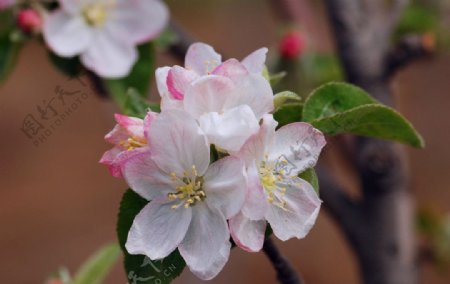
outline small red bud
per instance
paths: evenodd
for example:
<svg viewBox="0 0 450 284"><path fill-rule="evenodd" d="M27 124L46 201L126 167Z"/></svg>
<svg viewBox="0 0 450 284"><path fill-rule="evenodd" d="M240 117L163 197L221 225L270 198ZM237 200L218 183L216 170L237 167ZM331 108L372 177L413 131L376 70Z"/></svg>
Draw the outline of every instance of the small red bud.
<svg viewBox="0 0 450 284"><path fill-rule="evenodd" d="M30 9L26 9L19 11L16 18L17 24L22 31L26 33L35 33L40 31L42 27L42 18L40 14L36 10L29 8Z"/></svg>
<svg viewBox="0 0 450 284"><path fill-rule="evenodd" d="M305 41L303 36L300 32L296 31L292 31L290 32L289 32L283 36L280 42L279 48L281 56L287 59L294 59L300 56L302 53L305 47Z"/></svg>

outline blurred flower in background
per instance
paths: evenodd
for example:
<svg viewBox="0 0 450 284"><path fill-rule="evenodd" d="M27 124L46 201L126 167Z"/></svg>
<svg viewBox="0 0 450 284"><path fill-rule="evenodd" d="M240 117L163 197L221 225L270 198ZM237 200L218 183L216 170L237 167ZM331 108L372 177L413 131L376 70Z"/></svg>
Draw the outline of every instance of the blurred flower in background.
<svg viewBox="0 0 450 284"><path fill-rule="evenodd" d="M162 1L155 0L121 1L109 1L105 0L95 1L78 1L62 0L60 9L50 14L45 20L43 32L45 39L51 50L61 57L73 57L79 55L83 65L102 77L111 78L121 78L127 75L138 58L137 45L155 38L167 24L169 15L167 7Z"/></svg>

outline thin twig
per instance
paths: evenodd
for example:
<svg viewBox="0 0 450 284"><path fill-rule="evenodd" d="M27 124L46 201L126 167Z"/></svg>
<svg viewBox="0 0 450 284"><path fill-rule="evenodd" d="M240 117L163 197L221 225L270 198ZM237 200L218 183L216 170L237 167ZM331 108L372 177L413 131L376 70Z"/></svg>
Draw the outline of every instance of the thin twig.
<svg viewBox="0 0 450 284"><path fill-rule="evenodd" d="M303 284L304 282L299 276L295 269L289 262L281 253L271 238L267 238L264 243L263 250L271 262L277 272L277 278L281 284Z"/></svg>

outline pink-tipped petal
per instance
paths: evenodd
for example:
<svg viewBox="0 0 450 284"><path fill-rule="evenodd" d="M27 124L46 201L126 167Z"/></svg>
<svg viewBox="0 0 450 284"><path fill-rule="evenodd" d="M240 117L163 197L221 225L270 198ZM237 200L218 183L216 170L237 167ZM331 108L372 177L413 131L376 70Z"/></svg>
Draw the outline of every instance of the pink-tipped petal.
<svg viewBox="0 0 450 284"><path fill-rule="evenodd" d="M186 55L185 60L185 67L192 70L196 72L200 75L205 75L211 73L221 62L221 55L215 52L215 50L209 45L202 43L193 43L189 48Z"/></svg>
<svg viewBox="0 0 450 284"><path fill-rule="evenodd" d="M114 116L117 123L119 125L125 129L129 134L129 136L135 137L143 140L145 139L144 132L144 123L142 119L119 114L115 114Z"/></svg>
<svg viewBox="0 0 450 284"><path fill-rule="evenodd" d="M221 64L215 68L212 74L220 76L224 76L232 79L233 78L244 75L248 74L246 67L237 60L235 59L229 59Z"/></svg>
<svg viewBox="0 0 450 284"><path fill-rule="evenodd" d="M85 51L93 43L94 33L92 29L88 27L84 20L81 16L73 16L61 10L60 10L47 16L44 22L43 31L43 35L46 42L52 51L58 55L64 57L73 57Z"/></svg>
<svg viewBox="0 0 450 284"><path fill-rule="evenodd" d="M248 218L244 216L245 215L241 213L229 220L229 226L231 235L236 245L246 251L251 252L257 252L261 250L263 246L266 227L266 221L264 220L253 221Z"/></svg>
<svg viewBox="0 0 450 284"><path fill-rule="evenodd" d="M228 219L237 214L241 209L245 199L246 191L244 171L244 164L239 158L233 157L225 157L210 165L204 177L204 188L207 195L205 201L209 206L217 209Z"/></svg>
<svg viewBox="0 0 450 284"><path fill-rule="evenodd" d="M287 174L291 176L295 176L306 169L314 167L319 157L320 153L326 142L323 134L308 123L298 122L281 127L276 133L274 142L269 151L269 160L275 163L285 161L289 167Z"/></svg>
<svg viewBox="0 0 450 284"><path fill-rule="evenodd" d="M188 70L179 66L175 66L170 69L167 78L167 86L170 93L174 99L179 100L183 100L185 92L193 81L199 77L196 72L192 71L193 70Z"/></svg>
<svg viewBox="0 0 450 284"><path fill-rule="evenodd" d="M192 272L198 277L203 280L209 280L215 277L222 269L228 260L230 251L229 232L227 223L224 216L216 210L211 209L203 203L198 203L192 209L193 212L191 224L185 238L179 246L179 250L186 263Z"/></svg>
<svg viewBox="0 0 450 284"><path fill-rule="evenodd" d="M268 50L267 48L260 48L252 53L242 60L242 63L247 69L250 73L256 73L261 74L264 68L267 54Z"/></svg>
<svg viewBox="0 0 450 284"><path fill-rule="evenodd" d="M192 218L192 212L191 208L180 208L177 210L171 208L172 203L160 203L157 201L151 201L148 205L147 204L135 218L129 232L127 241L125 247L130 254L143 254L147 256L152 260L160 259L167 256L176 249L185 236Z"/></svg>
<svg viewBox="0 0 450 284"><path fill-rule="evenodd" d="M105 152L99 162L100 163L107 166L111 175L118 178L121 178L122 176L120 165L114 163L119 154L123 152L123 149L120 147L115 147Z"/></svg>
<svg viewBox="0 0 450 284"><path fill-rule="evenodd" d="M275 194L278 198L287 202L284 208L274 205L270 206L265 217L272 227L274 233L280 240L285 241L291 238L304 238L309 232L313 226L317 218L320 208L321 202L317 194L309 183L299 178L295 178L288 183L280 183L278 187L287 189L284 196Z"/></svg>
<svg viewBox="0 0 450 284"><path fill-rule="evenodd" d="M157 139L150 139L149 146L152 152L153 159L160 168L168 173L174 172L179 176L183 176L184 171L192 171L193 165L201 176L204 174L210 162L210 150L206 138L194 119L190 115L185 112L177 110L171 110L160 113L150 126L150 132L152 136L157 137Z"/></svg>

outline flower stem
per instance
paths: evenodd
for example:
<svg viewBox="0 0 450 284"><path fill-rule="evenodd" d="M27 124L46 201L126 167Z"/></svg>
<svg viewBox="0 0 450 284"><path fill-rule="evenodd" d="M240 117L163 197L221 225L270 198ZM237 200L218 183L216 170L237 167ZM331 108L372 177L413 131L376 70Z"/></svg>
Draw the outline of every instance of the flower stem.
<svg viewBox="0 0 450 284"><path fill-rule="evenodd" d="M267 238L264 243L263 250L271 262L273 266L277 272L277 277L278 281L282 284L304 284L303 280L299 276L297 272L288 260L282 255L280 251L275 244L271 238Z"/></svg>

